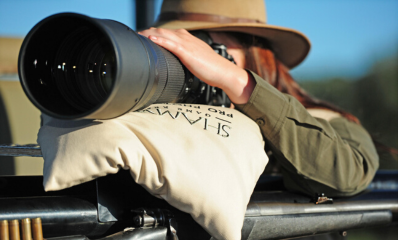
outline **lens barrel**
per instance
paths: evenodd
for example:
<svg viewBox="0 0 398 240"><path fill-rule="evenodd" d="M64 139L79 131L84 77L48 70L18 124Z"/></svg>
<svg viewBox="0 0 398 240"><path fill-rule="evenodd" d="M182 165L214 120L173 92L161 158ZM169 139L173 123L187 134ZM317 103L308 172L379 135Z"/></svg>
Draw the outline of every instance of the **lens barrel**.
<svg viewBox="0 0 398 240"><path fill-rule="evenodd" d="M107 119L117 117L131 111L140 109L154 103L165 102L181 102L186 96L193 77L174 55L140 35L121 23L111 20L91 18L87 16L73 13L61 13L46 18L33 27L24 40L20 51L18 66L21 83L26 94L33 104L44 113L56 118L67 119Z"/></svg>

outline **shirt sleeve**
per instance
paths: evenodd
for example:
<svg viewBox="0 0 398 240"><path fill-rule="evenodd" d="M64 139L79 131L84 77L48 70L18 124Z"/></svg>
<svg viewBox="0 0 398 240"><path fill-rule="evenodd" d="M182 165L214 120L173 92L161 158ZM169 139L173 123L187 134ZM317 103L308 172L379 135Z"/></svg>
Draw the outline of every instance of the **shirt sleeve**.
<svg viewBox="0 0 398 240"><path fill-rule="evenodd" d="M299 101L287 94L282 93L254 73L250 72L256 81L256 86L247 104L236 105L237 109L252 119L259 125L265 141L282 167L285 185L289 190L301 192L312 196L316 193L324 193L328 196L351 196L364 190L372 180L379 165L378 156L372 140L366 130L360 125L353 123L342 117L336 118L329 121L312 117Z"/></svg>

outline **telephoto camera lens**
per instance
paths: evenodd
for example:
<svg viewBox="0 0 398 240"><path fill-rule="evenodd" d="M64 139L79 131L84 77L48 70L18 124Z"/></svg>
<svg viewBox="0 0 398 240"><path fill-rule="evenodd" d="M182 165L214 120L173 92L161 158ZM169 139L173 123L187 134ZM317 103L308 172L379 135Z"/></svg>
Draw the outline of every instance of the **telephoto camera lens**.
<svg viewBox="0 0 398 240"><path fill-rule="evenodd" d="M187 89L191 89L192 76L173 54L158 46L148 39L138 34L123 24L112 20L91 18L87 16L73 13L61 13L46 18L33 27L24 40L20 51L18 67L22 86L26 94L33 104L44 113L56 118L67 119L107 119L117 117L131 111L140 109L154 103L165 102L180 102L186 97Z"/></svg>

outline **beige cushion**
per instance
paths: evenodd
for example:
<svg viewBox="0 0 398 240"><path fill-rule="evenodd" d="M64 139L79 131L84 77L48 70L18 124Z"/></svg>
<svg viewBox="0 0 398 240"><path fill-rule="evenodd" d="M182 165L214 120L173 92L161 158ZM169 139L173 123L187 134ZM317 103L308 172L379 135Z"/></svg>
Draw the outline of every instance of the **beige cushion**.
<svg viewBox="0 0 398 240"><path fill-rule="evenodd" d="M258 126L250 119L236 110L203 105L161 104L155 104L139 112L132 112L111 120L88 120L70 121L54 119L44 116L44 124L38 135L38 142L41 146L44 159L44 187L46 191L59 190L88 181L101 176L117 173L120 168L129 169L134 180L154 195L164 199L173 206L188 213L216 239L240 239L246 207L255 185L268 160L263 148L263 140Z"/></svg>

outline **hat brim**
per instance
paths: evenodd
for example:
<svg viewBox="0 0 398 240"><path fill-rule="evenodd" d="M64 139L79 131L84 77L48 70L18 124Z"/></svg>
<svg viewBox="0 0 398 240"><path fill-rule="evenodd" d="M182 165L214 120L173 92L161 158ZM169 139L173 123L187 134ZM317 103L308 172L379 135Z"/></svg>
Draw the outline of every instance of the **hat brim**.
<svg viewBox="0 0 398 240"><path fill-rule="evenodd" d="M303 61L308 54L311 46L310 42L305 35L298 31L292 29L259 23L233 23L223 24L210 22L196 21L187 21L173 20L175 21L161 22L157 22L154 27L172 29L185 29L189 31L199 30L220 31L224 31L245 33L264 38L270 43L274 53L281 62L285 64L290 70Z"/></svg>

